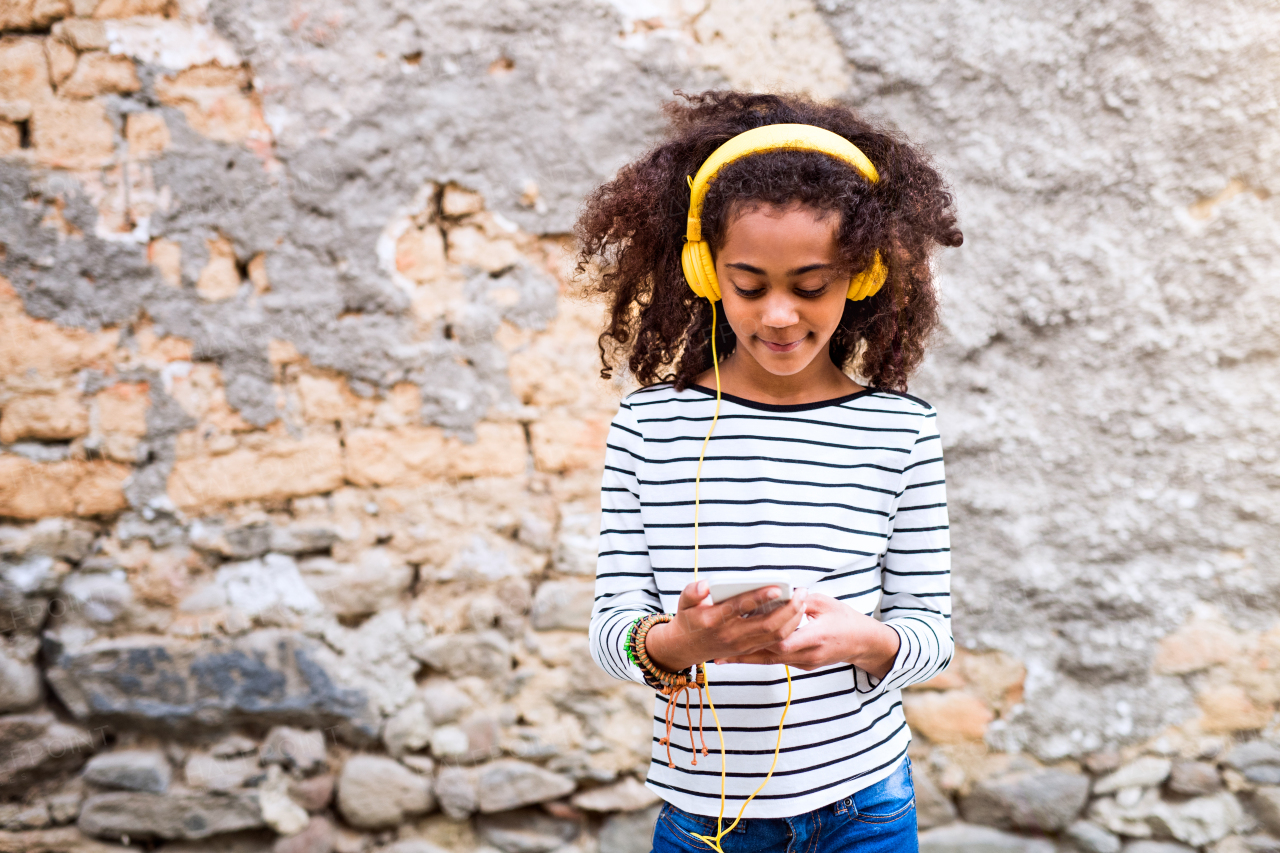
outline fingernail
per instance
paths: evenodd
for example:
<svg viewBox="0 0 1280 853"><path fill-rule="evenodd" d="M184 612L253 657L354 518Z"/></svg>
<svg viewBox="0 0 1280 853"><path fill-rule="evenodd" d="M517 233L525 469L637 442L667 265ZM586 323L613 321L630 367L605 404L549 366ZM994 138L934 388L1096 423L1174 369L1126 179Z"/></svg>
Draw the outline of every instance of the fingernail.
<svg viewBox="0 0 1280 853"><path fill-rule="evenodd" d="M780 590L776 587L771 587L766 594L766 599L771 600L779 598L782 594Z"/></svg>

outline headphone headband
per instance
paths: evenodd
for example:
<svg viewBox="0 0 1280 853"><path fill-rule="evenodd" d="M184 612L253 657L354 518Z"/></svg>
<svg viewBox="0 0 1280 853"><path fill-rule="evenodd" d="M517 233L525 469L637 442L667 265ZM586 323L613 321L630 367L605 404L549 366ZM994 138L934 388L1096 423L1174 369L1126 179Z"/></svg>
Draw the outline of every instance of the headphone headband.
<svg viewBox="0 0 1280 853"><path fill-rule="evenodd" d="M726 165L752 154L774 150L807 150L826 154L848 163L873 184L879 181L878 171L865 154L847 139L831 131L811 125L789 123L761 126L736 135L718 147L704 162L690 182L691 196L687 222L686 241L682 255L682 263L687 281L696 294L715 301L721 297L709 248L703 240L701 232L701 212L710 184ZM877 250L869 267L854 277L848 290L848 298L858 300L876 293L888 275Z"/></svg>

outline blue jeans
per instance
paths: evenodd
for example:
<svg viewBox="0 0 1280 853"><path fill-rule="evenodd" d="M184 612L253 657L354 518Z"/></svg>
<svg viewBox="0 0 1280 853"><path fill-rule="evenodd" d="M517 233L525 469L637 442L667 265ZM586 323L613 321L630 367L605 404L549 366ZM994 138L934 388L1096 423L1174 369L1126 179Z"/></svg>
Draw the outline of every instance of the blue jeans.
<svg viewBox="0 0 1280 853"><path fill-rule="evenodd" d="M918 853L918 844L915 800L909 759L905 757L897 769L887 778L846 798L807 813L787 818L766 818L744 819L720 840L724 853L854 853ZM668 804L660 810L653 836L653 853L686 853L713 849L693 834L714 836L717 818L691 814ZM730 824L737 808L727 807L723 827Z"/></svg>

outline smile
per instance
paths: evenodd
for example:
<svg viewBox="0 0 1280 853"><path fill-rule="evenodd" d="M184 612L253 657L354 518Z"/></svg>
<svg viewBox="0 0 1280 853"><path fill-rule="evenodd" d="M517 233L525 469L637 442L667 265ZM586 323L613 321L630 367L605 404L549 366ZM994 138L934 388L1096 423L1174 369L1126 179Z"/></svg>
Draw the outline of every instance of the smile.
<svg viewBox="0 0 1280 853"><path fill-rule="evenodd" d="M802 338L790 343L782 344L760 339L762 343L773 352L782 353L791 352L797 348L803 340Z"/></svg>

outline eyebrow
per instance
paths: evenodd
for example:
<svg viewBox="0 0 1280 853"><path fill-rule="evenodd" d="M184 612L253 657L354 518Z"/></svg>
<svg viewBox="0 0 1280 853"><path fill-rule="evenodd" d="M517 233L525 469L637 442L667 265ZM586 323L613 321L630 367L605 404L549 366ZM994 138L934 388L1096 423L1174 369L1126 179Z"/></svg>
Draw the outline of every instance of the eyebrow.
<svg viewBox="0 0 1280 853"><path fill-rule="evenodd" d="M805 273L820 269L830 268L833 264L821 263L816 263L803 266L788 271L787 275L792 276L801 275ZM754 266L744 263L727 263L726 267L740 270L757 275L765 275L765 271Z"/></svg>

